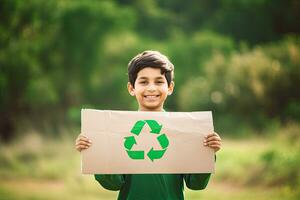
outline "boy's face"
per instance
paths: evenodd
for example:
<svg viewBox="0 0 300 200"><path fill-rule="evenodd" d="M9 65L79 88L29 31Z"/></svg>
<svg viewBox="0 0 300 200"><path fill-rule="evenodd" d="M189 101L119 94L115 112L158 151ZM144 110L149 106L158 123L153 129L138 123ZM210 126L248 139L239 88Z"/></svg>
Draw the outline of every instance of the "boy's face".
<svg viewBox="0 0 300 200"><path fill-rule="evenodd" d="M171 82L169 87L166 79L164 75L161 74L161 70L157 68L147 67L138 72L137 77L134 88L129 82L128 85L128 90L131 95L136 97L138 102L140 111L163 111L163 106L166 99L168 95L172 94L174 85L174 82Z"/></svg>

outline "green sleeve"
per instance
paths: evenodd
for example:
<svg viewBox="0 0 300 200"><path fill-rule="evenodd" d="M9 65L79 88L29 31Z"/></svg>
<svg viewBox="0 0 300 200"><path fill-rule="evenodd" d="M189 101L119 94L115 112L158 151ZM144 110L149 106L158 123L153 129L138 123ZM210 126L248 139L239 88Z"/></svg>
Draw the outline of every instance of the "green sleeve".
<svg viewBox="0 0 300 200"><path fill-rule="evenodd" d="M115 191L120 190L125 182L125 179L123 175L115 174L95 174L94 176L95 178L100 184L102 186L106 189Z"/></svg>
<svg viewBox="0 0 300 200"><path fill-rule="evenodd" d="M205 189L209 181L211 174L209 173L204 173L200 174L186 174L185 173L184 178L186 185L189 189L196 190L200 190Z"/></svg>
<svg viewBox="0 0 300 200"><path fill-rule="evenodd" d="M196 190L200 190L205 189L210 179L211 173L202 173L200 174L186 174L185 173L184 178L186 185L189 189ZM216 154L215 156L215 163L216 161Z"/></svg>

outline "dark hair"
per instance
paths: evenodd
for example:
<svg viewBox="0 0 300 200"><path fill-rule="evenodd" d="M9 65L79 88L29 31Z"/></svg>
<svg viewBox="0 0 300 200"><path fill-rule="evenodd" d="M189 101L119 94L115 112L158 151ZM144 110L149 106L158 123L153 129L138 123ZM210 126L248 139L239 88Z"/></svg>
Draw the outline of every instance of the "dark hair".
<svg viewBox="0 0 300 200"><path fill-rule="evenodd" d="M169 60L166 56L157 51L147 50L137 55L129 62L128 67L128 75L129 81L133 87L137 77L138 72L146 67L157 68L161 70L161 74L165 76L167 81L168 85L169 86L174 77L174 66Z"/></svg>

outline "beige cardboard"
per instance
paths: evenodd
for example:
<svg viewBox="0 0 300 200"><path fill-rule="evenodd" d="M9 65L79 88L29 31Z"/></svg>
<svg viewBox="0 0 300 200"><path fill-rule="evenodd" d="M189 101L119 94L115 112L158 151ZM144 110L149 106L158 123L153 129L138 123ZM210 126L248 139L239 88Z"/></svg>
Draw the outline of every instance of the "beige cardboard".
<svg viewBox="0 0 300 200"><path fill-rule="evenodd" d="M203 141L205 136L213 132L213 125L212 114L210 111L206 112L159 112L125 111L115 111L86 109L82 109L81 114L81 133L85 135L92 140L92 145L89 149L82 151L82 173L87 174L120 174L173 173L209 173L214 172L214 151L210 148L203 146ZM137 136L130 132L132 128L138 120L155 120L163 126L159 134L150 133L151 130L146 123L141 133ZM136 160L132 159L128 156L124 146L124 138L130 136L135 136L137 144L133 145L132 150L145 150L145 157L143 160ZM151 161L147 154L152 147L158 150L162 149L156 137L164 133L168 137L169 144L162 158Z"/></svg>

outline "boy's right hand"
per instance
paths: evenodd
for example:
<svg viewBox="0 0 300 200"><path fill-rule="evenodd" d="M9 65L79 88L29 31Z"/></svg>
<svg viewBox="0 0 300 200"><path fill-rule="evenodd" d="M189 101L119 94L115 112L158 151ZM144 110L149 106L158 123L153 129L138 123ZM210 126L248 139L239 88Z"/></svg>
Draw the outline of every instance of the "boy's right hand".
<svg viewBox="0 0 300 200"><path fill-rule="evenodd" d="M80 152L83 150L87 149L92 145L92 141L85 136L81 134L77 137L75 145L76 149Z"/></svg>

